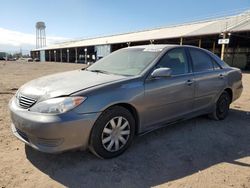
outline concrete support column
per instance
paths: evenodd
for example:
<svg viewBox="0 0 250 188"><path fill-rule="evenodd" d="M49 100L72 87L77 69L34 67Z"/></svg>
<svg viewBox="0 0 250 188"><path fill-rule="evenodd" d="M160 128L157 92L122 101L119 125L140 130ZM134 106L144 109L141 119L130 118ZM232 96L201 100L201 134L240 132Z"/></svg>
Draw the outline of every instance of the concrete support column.
<svg viewBox="0 0 250 188"><path fill-rule="evenodd" d="M60 49L60 62L62 62L62 49Z"/></svg>
<svg viewBox="0 0 250 188"><path fill-rule="evenodd" d="M224 58L225 46L225 45L226 44L222 44L221 51L221 60L225 59ZM226 37L226 33L223 33L223 39L227 38Z"/></svg>
<svg viewBox="0 0 250 188"><path fill-rule="evenodd" d="M78 57L77 48L75 48L75 63L77 63Z"/></svg>
<svg viewBox="0 0 250 188"><path fill-rule="evenodd" d="M56 62L57 61L56 58L56 50L54 50L54 61Z"/></svg>
<svg viewBox="0 0 250 188"><path fill-rule="evenodd" d="M67 61L69 64L69 49L67 49Z"/></svg>
<svg viewBox="0 0 250 188"><path fill-rule="evenodd" d="M150 44L153 44L154 42L154 40L150 40Z"/></svg>
<svg viewBox="0 0 250 188"><path fill-rule="evenodd" d="M128 48L130 46L131 42L127 42Z"/></svg>
<svg viewBox="0 0 250 188"><path fill-rule="evenodd" d="M214 40L213 45L212 52L215 53L215 42Z"/></svg>
<svg viewBox="0 0 250 188"><path fill-rule="evenodd" d="M199 48L201 48L201 42L202 42L200 38L199 40Z"/></svg>
<svg viewBox="0 0 250 188"><path fill-rule="evenodd" d="M183 38L181 36L180 41L180 45L183 45Z"/></svg>
<svg viewBox="0 0 250 188"><path fill-rule="evenodd" d="M51 51L49 49L49 62L51 62Z"/></svg>
<svg viewBox="0 0 250 188"><path fill-rule="evenodd" d="M85 64L87 64L87 48L84 49L85 55Z"/></svg>

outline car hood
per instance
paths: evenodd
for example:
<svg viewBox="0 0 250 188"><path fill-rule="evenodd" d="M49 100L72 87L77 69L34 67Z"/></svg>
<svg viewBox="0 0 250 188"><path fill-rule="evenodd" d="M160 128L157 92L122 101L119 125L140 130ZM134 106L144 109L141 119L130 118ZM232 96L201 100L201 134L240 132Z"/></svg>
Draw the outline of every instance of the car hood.
<svg viewBox="0 0 250 188"><path fill-rule="evenodd" d="M107 74L92 72L84 70L76 70L74 71L70 71L51 75L42 77L31 81L22 86L19 90L19 94L41 101L50 98L69 95L78 91L90 88L96 86L117 81L126 79L128 77L117 75Z"/></svg>

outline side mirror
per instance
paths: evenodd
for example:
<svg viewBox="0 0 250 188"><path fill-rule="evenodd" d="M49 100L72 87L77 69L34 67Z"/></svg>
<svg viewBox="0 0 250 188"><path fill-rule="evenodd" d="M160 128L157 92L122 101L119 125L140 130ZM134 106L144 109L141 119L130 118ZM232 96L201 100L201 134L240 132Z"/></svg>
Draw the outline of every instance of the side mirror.
<svg viewBox="0 0 250 188"><path fill-rule="evenodd" d="M172 72L173 71L169 68L159 68L155 69L151 74L152 79L153 78L162 77L170 77Z"/></svg>

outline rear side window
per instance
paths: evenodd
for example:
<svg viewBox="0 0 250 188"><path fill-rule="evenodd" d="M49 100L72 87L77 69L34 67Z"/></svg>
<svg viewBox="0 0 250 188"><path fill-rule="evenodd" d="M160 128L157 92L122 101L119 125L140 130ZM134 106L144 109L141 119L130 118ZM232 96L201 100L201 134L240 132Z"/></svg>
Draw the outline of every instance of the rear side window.
<svg viewBox="0 0 250 188"><path fill-rule="evenodd" d="M192 59L193 65L193 71L196 72L210 71L213 70L213 64L210 56L204 52L200 50L196 49L191 49L193 48L189 49L190 54Z"/></svg>
<svg viewBox="0 0 250 188"><path fill-rule="evenodd" d="M216 62L216 63L222 67L229 67L229 65L220 59L217 55L213 54L210 53L210 54Z"/></svg>
<svg viewBox="0 0 250 188"><path fill-rule="evenodd" d="M214 68L214 70L220 70L221 68L216 61L212 59L213 64Z"/></svg>

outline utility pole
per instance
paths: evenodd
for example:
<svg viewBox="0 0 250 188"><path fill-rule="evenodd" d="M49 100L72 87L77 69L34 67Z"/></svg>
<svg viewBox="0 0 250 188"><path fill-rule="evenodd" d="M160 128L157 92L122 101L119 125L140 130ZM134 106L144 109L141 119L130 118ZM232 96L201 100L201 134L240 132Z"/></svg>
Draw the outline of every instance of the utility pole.
<svg viewBox="0 0 250 188"><path fill-rule="evenodd" d="M225 59L224 58L225 44L226 43L223 43L221 49L221 60ZM223 39L227 38L226 37L226 33L225 32L221 34L223 34Z"/></svg>

